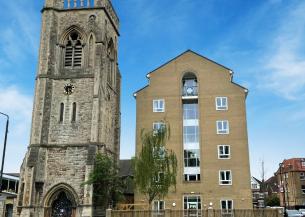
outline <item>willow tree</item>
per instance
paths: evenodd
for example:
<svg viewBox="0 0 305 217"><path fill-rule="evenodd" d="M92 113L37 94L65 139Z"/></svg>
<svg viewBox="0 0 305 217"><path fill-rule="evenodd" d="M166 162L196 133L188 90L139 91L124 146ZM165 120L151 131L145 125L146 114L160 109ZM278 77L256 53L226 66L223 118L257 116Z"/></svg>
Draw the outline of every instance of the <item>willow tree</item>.
<svg viewBox="0 0 305 217"><path fill-rule="evenodd" d="M170 136L170 130L168 126L164 125L161 129L148 131L142 130L141 135L142 146L141 149L133 160L134 172L134 182L135 186L138 191L146 196L147 201L151 204L154 199L161 199L167 195L171 187L176 187L177 163L177 159L175 154L173 151L166 149L166 143Z"/></svg>

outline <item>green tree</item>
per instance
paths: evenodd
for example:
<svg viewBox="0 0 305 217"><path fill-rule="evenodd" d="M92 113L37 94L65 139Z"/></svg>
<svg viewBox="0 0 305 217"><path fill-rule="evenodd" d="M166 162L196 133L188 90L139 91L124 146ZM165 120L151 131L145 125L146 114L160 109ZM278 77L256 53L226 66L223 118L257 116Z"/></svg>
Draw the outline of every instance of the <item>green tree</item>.
<svg viewBox="0 0 305 217"><path fill-rule="evenodd" d="M167 195L171 186L176 187L177 163L177 159L174 152L165 148L168 140L170 136L170 127L165 125L160 130L156 130L148 131L142 130L141 134L142 148L135 158L133 158L134 176L134 183L137 190L141 193L145 195L147 200L150 204L156 198L162 198Z"/></svg>
<svg viewBox="0 0 305 217"><path fill-rule="evenodd" d="M273 206L280 206L280 201L279 197L275 195L270 195L272 196L268 196L265 200L265 205L268 206L272 207Z"/></svg>
<svg viewBox="0 0 305 217"><path fill-rule="evenodd" d="M118 174L118 167L113 157L109 156L105 154L98 153L96 156L94 168L92 172L90 173L89 178L84 184L93 185L94 189L93 201L95 206L99 206L107 208L110 203L115 204L122 199L123 195L124 184L122 180Z"/></svg>

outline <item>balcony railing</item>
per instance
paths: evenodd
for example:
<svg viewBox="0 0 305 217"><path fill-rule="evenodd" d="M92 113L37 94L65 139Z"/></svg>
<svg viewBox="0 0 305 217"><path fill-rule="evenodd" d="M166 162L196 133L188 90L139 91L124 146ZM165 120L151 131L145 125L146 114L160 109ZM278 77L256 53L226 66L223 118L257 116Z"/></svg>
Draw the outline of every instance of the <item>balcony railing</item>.
<svg viewBox="0 0 305 217"><path fill-rule="evenodd" d="M182 96L198 96L198 87L196 86L184 86L182 92Z"/></svg>

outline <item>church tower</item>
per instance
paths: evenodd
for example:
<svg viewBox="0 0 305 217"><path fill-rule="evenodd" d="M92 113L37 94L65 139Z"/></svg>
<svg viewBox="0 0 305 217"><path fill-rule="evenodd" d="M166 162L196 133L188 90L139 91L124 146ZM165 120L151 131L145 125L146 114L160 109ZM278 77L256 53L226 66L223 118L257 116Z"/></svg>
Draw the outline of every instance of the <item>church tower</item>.
<svg viewBox="0 0 305 217"><path fill-rule="evenodd" d="M21 168L20 181L17 209L18 217L51 217L55 216L80 217L99 216L93 200L94 189L91 185L82 185L87 179L94 166L96 152L111 154L114 158L119 159L120 113L120 75L117 62L117 54L119 30L119 21L110 0L45 0L45 4L42 10L42 26L37 77L36 82L30 143Z"/></svg>

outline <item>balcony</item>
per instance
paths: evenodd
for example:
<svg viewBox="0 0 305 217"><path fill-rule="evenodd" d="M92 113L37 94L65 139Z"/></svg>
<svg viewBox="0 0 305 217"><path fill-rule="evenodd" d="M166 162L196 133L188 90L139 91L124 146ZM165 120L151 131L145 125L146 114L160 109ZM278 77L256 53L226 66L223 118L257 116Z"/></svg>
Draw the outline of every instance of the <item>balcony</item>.
<svg viewBox="0 0 305 217"><path fill-rule="evenodd" d="M185 99L191 99L198 98L198 86L184 86L182 92L182 98Z"/></svg>

